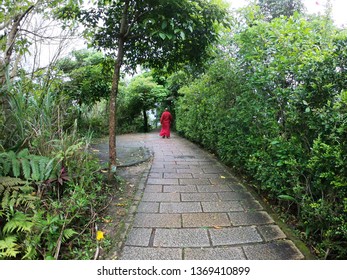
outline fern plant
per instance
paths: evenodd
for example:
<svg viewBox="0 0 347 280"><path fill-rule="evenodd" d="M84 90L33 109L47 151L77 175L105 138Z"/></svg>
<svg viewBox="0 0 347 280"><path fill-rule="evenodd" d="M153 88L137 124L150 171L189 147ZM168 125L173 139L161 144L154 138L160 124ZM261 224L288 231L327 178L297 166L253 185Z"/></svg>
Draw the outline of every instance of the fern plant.
<svg viewBox="0 0 347 280"><path fill-rule="evenodd" d="M12 151L0 153L0 176L12 176L17 178L20 177L26 180L40 181L44 181L52 178L57 176L58 165L56 159L51 159L47 157L34 155L30 154L28 149L24 149L17 154Z"/></svg>
<svg viewBox="0 0 347 280"><path fill-rule="evenodd" d="M0 200L1 204L0 213L0 259L28 259L49 258L54 256L58 256L60 247L56 244L63 244L77 233L67 226L72 220L67 220L58 209L52 213L41 210L43 207L42 200L35 195L34 188L28 185L28 182L18 178L6 177L0 177ZM51 201L50 205L55 204ZM40 249L44 246L44 250Z"/></svg>
<svg viewBox="0 0 347 280"><path fill-rule="evenodd" d="M39 198L33 195L34 188L28 185L26 181L18 178L8 177L0 177L0 201L1 205L0 212L0 259L16 258L20 254L23 247L22 241L24 240L26 234L30 233L34 225L32 218L33 209L35 208Z"/></svg>

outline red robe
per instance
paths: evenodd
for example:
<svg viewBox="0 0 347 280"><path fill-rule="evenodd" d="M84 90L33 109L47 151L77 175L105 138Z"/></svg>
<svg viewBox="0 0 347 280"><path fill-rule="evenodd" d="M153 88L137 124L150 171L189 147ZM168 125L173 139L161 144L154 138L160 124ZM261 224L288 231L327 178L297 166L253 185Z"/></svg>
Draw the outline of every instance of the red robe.
<svg viewBox="0 0 347 280"><path fill-rule="evenodd" d="M160 133L160 136L163 136L170 137L170 127L172 120L172 115L167 111L166 111L161 115L160 122L162 126Z"/></svg>

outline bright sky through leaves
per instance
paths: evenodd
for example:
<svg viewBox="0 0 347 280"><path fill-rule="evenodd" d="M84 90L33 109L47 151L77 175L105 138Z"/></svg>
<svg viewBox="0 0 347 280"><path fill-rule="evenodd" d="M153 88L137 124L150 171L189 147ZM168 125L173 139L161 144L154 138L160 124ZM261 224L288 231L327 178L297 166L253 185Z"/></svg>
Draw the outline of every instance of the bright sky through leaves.
<svg viewBox="0 0 347 280"><path fill-rule="evenodd" d="M346 16L347 6L347 1L345 0L331 0L332 6L332 15L337 26L343 26L347 27L347 20ZM325 0L304 0L301 2L303 2L308 11L308 13L317 14L321 13L320 14L324 13L325 8L326 4L329 1ZM247 5L248 1L246 0L224 0L227 2L231 3L231 7L234 8L239 8L244 6Z"/></svg>

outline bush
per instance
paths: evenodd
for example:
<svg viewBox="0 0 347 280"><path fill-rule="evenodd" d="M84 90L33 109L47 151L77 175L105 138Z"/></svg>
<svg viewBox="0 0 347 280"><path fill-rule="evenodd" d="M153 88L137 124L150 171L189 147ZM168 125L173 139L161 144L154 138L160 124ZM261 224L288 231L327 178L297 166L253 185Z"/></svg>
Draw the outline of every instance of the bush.
<svg viewBox="0 0 347 280"><path fill-rule="evenodd" d="M347 154L346 132L347 124L346 82L347 40L346 35L337 31L329 22L316 19L308 21L298 15L288 18L278 18L268 22L256 21L254 25L241 31L230 39L231 43L204 75L192 84L181 89L181 96L177 104L177 129L187 137L203 145L217 154L225 163L248 176L262 193L283 208L292 219L296 218L296 225L320 258L346 259L347 253L345 245L347 241L346 223L347 197L347 171L345 165Z"/></svg>

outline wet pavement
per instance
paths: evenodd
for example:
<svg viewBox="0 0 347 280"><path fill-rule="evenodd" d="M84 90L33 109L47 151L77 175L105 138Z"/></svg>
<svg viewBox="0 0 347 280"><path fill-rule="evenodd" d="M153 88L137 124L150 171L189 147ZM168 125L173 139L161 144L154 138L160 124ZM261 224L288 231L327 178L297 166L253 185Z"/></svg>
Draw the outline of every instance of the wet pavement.
<svg viewBox="0 0 347 280"><path fill-rule="evenodd" d="M235 178L227 167L222 164L212 155L185 139L175 134L169 139L161 139L157 133L133 134L118 136L119 147L146 147L152 153L152 165L144 177L135 198L132 217L128 220L130 230L119 258L126 260L152 260L156 259L165 260L197 259L206 260L243 260L247 259L256 260L265 259L278 260L288 260L305 259L304 255L287 236L269 213L248 189Z"/></svg>

